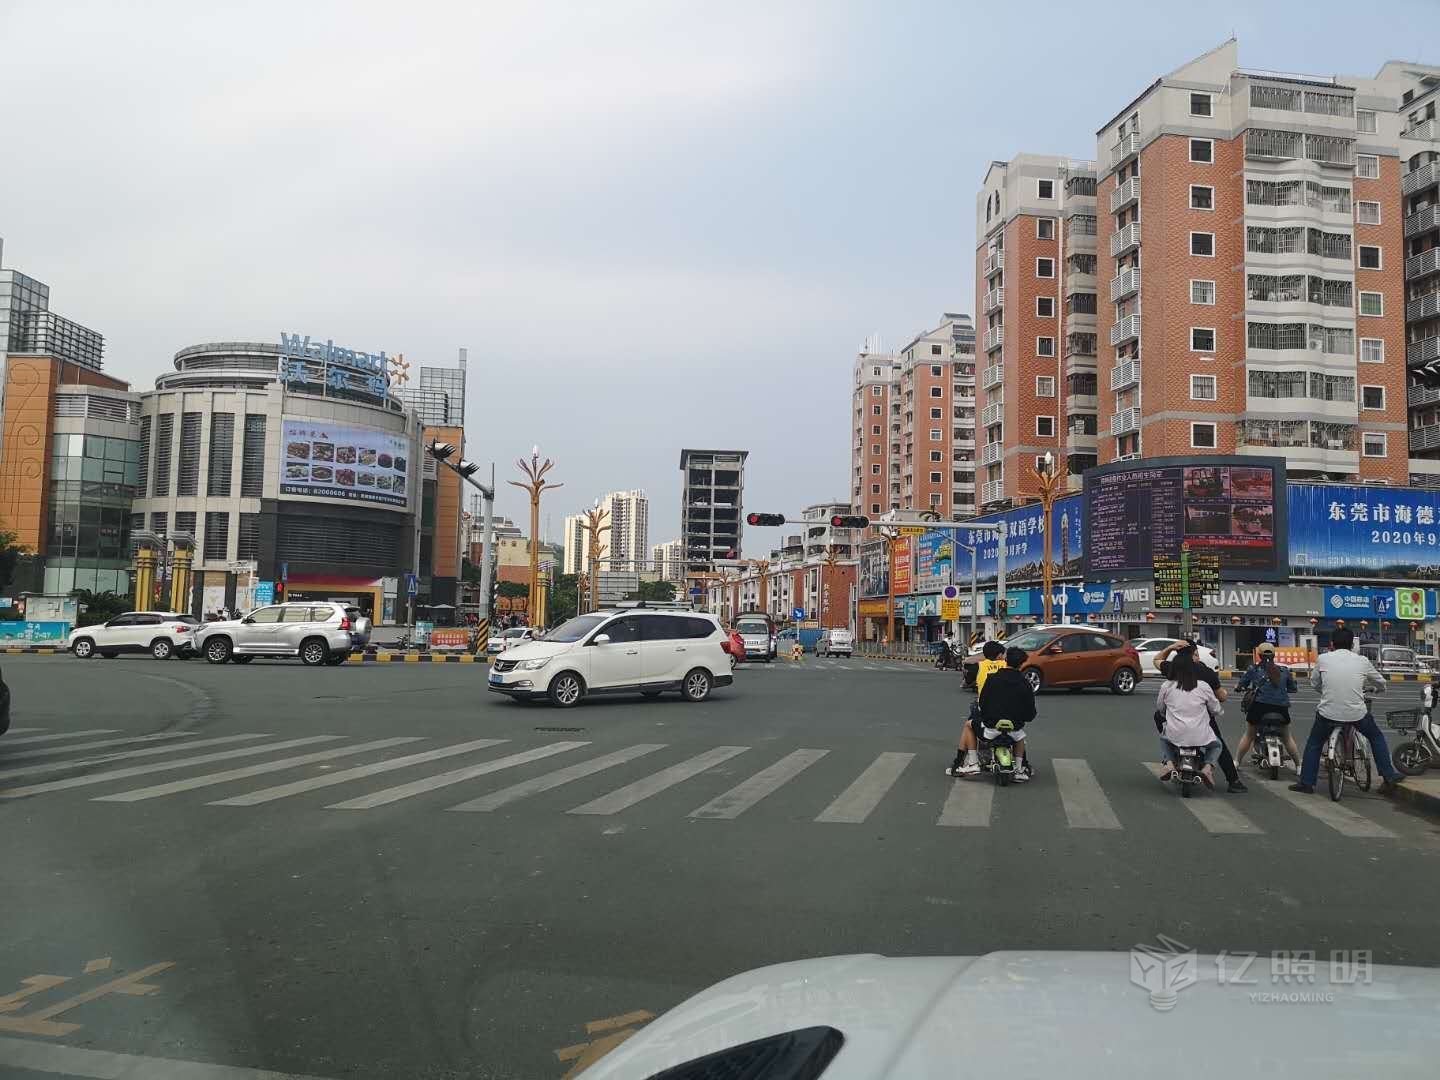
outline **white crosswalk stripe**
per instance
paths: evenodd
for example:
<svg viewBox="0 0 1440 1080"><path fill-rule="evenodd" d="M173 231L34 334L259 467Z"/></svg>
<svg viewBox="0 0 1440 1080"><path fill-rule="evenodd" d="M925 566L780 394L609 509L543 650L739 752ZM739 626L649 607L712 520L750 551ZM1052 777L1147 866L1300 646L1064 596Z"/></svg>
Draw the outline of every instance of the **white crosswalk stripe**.
<svg viewBox="0 0 1440 1080"><path fill-rule="evenodd" d="M564 741L551 744L491 761L443 773L331 805L326 809L365 810L397 801L494 772L524 764L588 745L587 741Z"/></svg>
<svg viewBox="0 0 1440 1080"><path fill-rule="evenodd" d="M960 827L989 827L991 820L995 784L990 777L982 774L974 778L949 781L951 786L936 825Z"/></svg>
<svg viewBox="0 0 1440 1080"><path fill-rule="evenodd" d="M454 811L469 812L483 812L492 811L525 797L552 789L665 748L666 744L638 744L633 746L555 771L449 808Z"/></svg>
<svg viewBox="0 0 1440 1080"><path fill-rule="evenodd" d="M500 739L479 739L455 745L426 751L254 791L241 795L213 802L208 805L231 806L246 806L255 805L412 766L502 744L508 740Z"/></svg>
<svg viewBox="0 0 1440 1080"><path fill-rule="evenodd" d="M184 779L138 789L97 797L91 801L114 802L137 802L203 787L210 786L361 753L385 749L402 744L420 741L419 737L394 737L349 746L345 746Z"/></svg>
<svg viewBox="0 0 1440 1080"><path fill-rule="evenodd" d="M45 731L47 729L40 727L12 727L8 730L13 734L19 734Z"/></svg>
<svg viewBox="0 0 1440 1080"><path fill-rule="evenodd" d="M863 823L879 804L914 757L914 753L886 752L878 756L815 820L819 822L850 823Z"/></svg>
<svg viewBox="0 0 1440 1080"><path fill-rule="evenodd" d="M1067 820L1071 828L1120 829L1121 825L1088 763L1082 759L1055 758L1052 764Z"/></svg>
<svg viewBox="0 0 1440 1080"><path fill-rule="evenodd" d="M1395 838L1395 833L1373 821L1329 799L1328 794L1292 792L1283 782L1265 782L1251 786L1252 791L1258 787L1281 799L1345 836L1357 838Z"/></svg>
<svg viewBox="0 0 1440 1080"><path fill-rule="evenodd" d="M52 756L63 753L72 753L84 750L100 749L124 745L155 742L192 737L196 732L182 731L101 740L78 744L68 743L57 746L39 747L12 753L4 753L3 760L7 762Z"/></svg>
<svg viewBox="0 0 1440 1080"><path fill-rule="evenodd" d="M710 750L567 811L571 814L606 815L617 813L637 803L718 765L749 749L742 746L722 746Z"/></svg>
<svg viewBox="0 0 1440 1080"><path fill-rule="evenodd" d="M151 773L176 769L244 756L250 756L340 739L339 735L321 735L287 740L281 742L212 753L156 764L137 766L73 777L0 791L0 798L14 798L84 786L94 785Z"/></svg>
<svg viewBox="0 0 1440 1080"><path fill-rule="evenodd" d="M738 816L826 755L828 750L803 749L795 751L691 812L689 816L695 818L733 819Z"/></svg>
<svg viewBox="0 0 1440 1080"><path fill-rule="evenodd" d="M1263 835L1264 831L1226 800L1211 797L1193 798L1179 800L1208 832L1219 834ZM1144 763L1146 769L1158 779L1162 770L1160 763Z"/></svg>
<svg viewBox="0 0 1440 1080"><path fill-rule="evenodd" d="M7 739L4 745L7 749L11 747L46 742L54 742L98 735L114 734L116 729L89 729L75 732L35 735L12 739Z"/></svg>
<svg viewBox="0 0 1440 1080"><path fill-rule="evenodd" d="M87 758L80 758L0 770L0 780L21 776L41 775L114 762L190 751L209 746L223 745L272 737L271 733L247 733L174 743L138 750L124 751Z"/></svg>

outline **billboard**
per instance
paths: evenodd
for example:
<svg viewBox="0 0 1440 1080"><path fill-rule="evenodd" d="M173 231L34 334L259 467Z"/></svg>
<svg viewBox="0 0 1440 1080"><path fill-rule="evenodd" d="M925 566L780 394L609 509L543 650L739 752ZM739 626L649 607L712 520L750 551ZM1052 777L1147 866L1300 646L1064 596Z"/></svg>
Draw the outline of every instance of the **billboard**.
<svg viewBox="0 0 1440 1080"><path fill-rule="evenodd" d="M1290 524L1290 572L1292 577L1322 577L1334 579L1440 579L1440 491L1365 485L1291 484L1288 493Z"/></svg>
<svg viewBox="0 0 1440 1080"><path fill-rule="evenodd" d="M1008 581L1040 580L1043 545L1042 508L1038 502L1020 508L976 519L985 522L1005 521L1007 525L1006 577ZM1055 577L1079 577L1086 544L1082 497L1078 494L1057 499L1051 509L1051 555ZM977 547L977 579L980 583L995 582L998 575L999 542L993 534L966 527L965 523L959 523L954 531L959 542L970 547ZM969 553L962 548L956 548L956 583L967 583L969 572Z"/></svg>
<svg viewBox="0 0 1440 1080"><path fill-rule="evenodd" d="M893 556L891 569L895 595L908 594L914 591L913 564L914 538L909 536L901 536L893 542Z"/></svg>
<svg viewBox="0 0 1440 1080"><path fill-rule="evenodd" d="M369 428L338 425L312 420L291 420L283 420L280 495L340 499L403 508L409 503L407 491L410 443L404 436Z"/></svg>
<svg viewBox="0 0 1440 1080"><path fill-rule="evenodd" d="M919 593L937 592L944 586L952 583L955 564L955 547L950 530L930 530L914 538L915 558L913 581L913 591Z"/></svg>
<svg viewBox="0 0 1440 1080"><path fill-rule="evenodd" d="M874 541L861 544L859 558L859 583L858 596L864 598L887 597L889 592L889 576L885 541Z"/></svg>
<svg viewBox="0 0 1440 1080"><path fill-rule="evenodd" d="M1214 554L1219 558L1221 578L1237 580L1284 580L1288 574L1287 521L1288 502L1282 497L1285 481L1284 459L1216 455L1205 459L1155 458L1141 464L1120 463L1086 471L1084 478L1084 513L1089 540L1084 561L1085 577L1121 579L1150 576L1157 556L1178 557L1183 542L1193 552Z"/></svg>

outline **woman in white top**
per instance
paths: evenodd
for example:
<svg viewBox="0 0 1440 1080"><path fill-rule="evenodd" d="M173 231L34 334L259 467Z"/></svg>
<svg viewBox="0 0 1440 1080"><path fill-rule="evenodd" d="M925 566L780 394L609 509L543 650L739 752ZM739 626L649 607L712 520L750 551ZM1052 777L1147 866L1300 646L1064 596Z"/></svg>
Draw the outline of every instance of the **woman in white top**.
<svg viewBox="0 0 1440 1080"><path fill-rule="evenodd" d="M1213 767L1220 754L1222 745L1211 727L1211 719L1221 714L1221 705L1211 687L1200 679L1196 669L1193 651L1186 650L1177 654L1170 662L1170 678L1165 681L1157 695L1156 710L1165 713L1161 736L1163 762L1162 781L1168 781L1174 768L1177 747L1203 747L1204 765L1202 775L1207 786L1213 787Z"/></svg>

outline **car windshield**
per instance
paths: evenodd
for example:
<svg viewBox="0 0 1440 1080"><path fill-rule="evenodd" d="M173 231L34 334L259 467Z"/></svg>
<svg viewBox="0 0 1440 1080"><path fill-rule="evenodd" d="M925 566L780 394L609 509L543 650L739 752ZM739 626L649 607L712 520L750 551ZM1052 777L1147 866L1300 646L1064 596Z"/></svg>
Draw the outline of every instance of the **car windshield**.
<svg viewBox="0 0 1440 1080"><path fill-rule="evenodd" d="M571 619L545 634L545 641L550 642L574 642L580 640L606 620L609 616L601 614L588 614ZM516 636L523 634L523 630L517 632Z"/></svg>
<svg viewBox="0 0 1440 1080"><path fill-rule="evenodd" d="M770 631L769 625L765 622L761 620L742 620L736 624L739 632L743 634L768 634Z"/></svg>
<svg viewBox="0 0 1440 1080"><path fill-rule="evenodd" d="M1043 646L1054 638L1054 633L1046 631L1028 631L1020 634L1008 640L1005 644L1009 647L1016 647L1028 652L1033 651Z"/></svg>

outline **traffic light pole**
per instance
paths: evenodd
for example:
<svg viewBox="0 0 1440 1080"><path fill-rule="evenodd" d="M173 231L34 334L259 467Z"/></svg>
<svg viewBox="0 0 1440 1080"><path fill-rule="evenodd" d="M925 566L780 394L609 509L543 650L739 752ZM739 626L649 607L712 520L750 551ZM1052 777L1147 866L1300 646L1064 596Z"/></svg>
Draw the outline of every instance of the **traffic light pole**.
<svg viewBox="0 0 1440 1080"><path fill-rule="evenodd" d="M488 487L472 478L472 474L479 466L463 461L459 467L448 460L455 448L446 444L433 443L426 450L436 462L449 468L480 493L483 501L483 550L476 646L474 651L481 656L486 655L491 619L491 592L493 585L493 568L494 540L493 513L495 493L493 462L491 470L491 483Z"/></svg>

